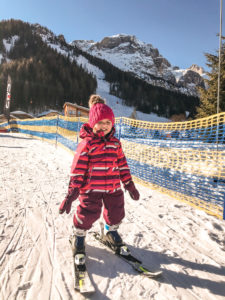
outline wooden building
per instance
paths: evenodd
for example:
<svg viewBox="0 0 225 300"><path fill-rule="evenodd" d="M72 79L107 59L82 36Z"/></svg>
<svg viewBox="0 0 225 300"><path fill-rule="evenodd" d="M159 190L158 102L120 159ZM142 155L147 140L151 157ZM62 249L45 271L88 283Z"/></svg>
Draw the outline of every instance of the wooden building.
<svg viewBox="0 0 225 300"><path fill-rule="evenodd" d="M78 105L73 103L67 102L65 102L63 107L64 111L64 115L70 117L88 117L89 115L89 109L85 107L81 106Z"/></svg>
<svg viewBox="0 0 225 300"><path fill-rule="evenodd" d="M34 117L34 116L28 113L21 111L13 111L15 112L10 112L10 120L19 119L33 119ZM0 123L5 122L7 122L7 119L4 114L1 114L0 117Z"/></svg>
<svg viewBox="0 0 225 300"><path fill-rule="evenodd" d="M33 119L34 117L32 114L24 112L25 111L12 111L14 112L10 112L10 116L13 118L14 117L20 119Z"/></svg>
<svg viewBox="0 0 225 300"><path fill-rule="evenodd" d="M55 110L47 110L49 111L45 111L37 115L37 118L45 117L49 117L61 115L63 114Z"/></svg>

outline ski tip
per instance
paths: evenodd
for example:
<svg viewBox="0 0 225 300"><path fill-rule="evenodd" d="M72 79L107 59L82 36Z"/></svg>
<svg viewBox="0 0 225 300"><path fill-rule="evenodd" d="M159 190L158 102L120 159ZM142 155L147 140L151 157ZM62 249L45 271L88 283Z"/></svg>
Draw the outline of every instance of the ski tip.
<svg viewBox="0 0 225 300"><path fill-rule="evenodd" d="M91 295L95 292L95 289L93 285L89 283L90 284L85 284L82 282L81 281L83 280L80 280L78 285L76 285L74 286L75 290L81 294L85 294L86 296Z"/></svg>
<svg viewBox="0 0 225 300"><path fill-rule="evenodd" d="M143 264L136 263L134 265L133 263L133 268L141 274L147 277L152 278L157 278L161 276L163 272L161 270L155 271L151 271L142 265Z"/></svg>
<svg viewBox="0 0 225 300"><path fill-rule="evenodd" d="M163 272L162 271L159 271L155 272L148 272L143 275L150 278L154 278L152 279L157 278L158 278L162 276Z"/></svg>
<svg viewBox="0 0 225 300"><path fill-rule="evenodd" d="M81 290L79 287L75 287L75 291L78 292L83 295L87 297L93 295L95 293L95 289L94 288L92 289L87 289L87 290L82 288Z"/></svg>

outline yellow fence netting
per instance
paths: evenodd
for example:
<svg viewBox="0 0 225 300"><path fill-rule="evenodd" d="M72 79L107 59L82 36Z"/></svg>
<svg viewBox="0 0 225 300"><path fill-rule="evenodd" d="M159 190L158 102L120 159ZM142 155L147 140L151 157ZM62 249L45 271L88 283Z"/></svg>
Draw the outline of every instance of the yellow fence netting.
<svg viewBox="0 0 225 300"><path fill-rule="evenodd" d="M225 112L205 118L186 122L166 123L159 123L142 121L125 118L117 118L115 123L117 137L121 140L125 154L133 176L135 180L153 189L157 189L164 193L190 204L220 218L225 219L224 207L225 195ZM79 141L79 132L83 123L87 122L87 118L72 118L60 116L24 120L14 120L9 123L4 123L0 124L0 128L3 127L9 130L16 131L27 134L55 143L64 147L73 153Z"/></svg>

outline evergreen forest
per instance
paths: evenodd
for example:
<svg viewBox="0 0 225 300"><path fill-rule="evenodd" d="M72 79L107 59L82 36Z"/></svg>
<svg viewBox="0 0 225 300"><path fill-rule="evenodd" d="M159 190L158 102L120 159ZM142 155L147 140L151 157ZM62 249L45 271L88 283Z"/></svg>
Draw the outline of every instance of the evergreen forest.
<svg viewBox="0 0 225 300"><path fill-rule="evenodd" d="M37 34L35 26L19 21L11 20L0 22L0 52L3 56L2 62L0 66L0 110L3 110L6 93L6 88L8 75L10 75L12 80L11 107L11 111L16 110L21 110L35 114L43 111L47 109L54 109L62 111L63 105L66 101L79 104L87 105L89 95L95 92L97 85L96 79L90 74L70 59L69 55L65 56L60 54L55 50L47 46L42 40L39 34ZM20 37L15 40L14 47L7 53L4 45L3 40L9 43L12 42L12 37ZM64 43L61 35L61 42Z"/></svg>

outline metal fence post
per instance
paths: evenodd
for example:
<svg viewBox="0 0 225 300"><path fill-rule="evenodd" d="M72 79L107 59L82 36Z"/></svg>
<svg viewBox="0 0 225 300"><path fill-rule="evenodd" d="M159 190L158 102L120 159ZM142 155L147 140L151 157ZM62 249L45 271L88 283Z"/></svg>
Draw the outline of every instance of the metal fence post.
<svg viewBox="0 0 225 300"><path fill-rule="evenodd" d="M59 119L59 115L57 115L56 129L56 141L55 146L57 149L58 137L58 127Z"/></svg>
<svg viewBox="0 0 225 300"><path fill-rule="evenodd" d="M223 205L224 203L223 208L223 220L225 220L225 199L224 201Z"/></svg>
<svg viewBox="0 0 225 300"><path fill-rule="evenodd" d="M80 125L80 110L78 113L78 125L77 138L77 145L79 143L79 139Z"/></svg>
<svg viewBox="0 0 225 300"><path fill-rule="evenodd" d="M122 121L122 117L120 117L119 130L118 138L120 141L121 135Z"/></svg>

